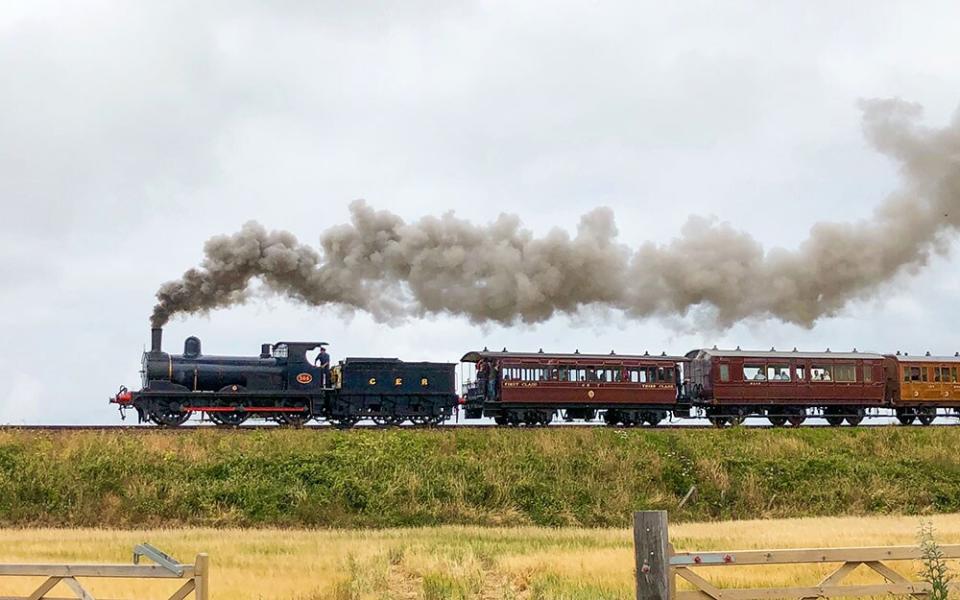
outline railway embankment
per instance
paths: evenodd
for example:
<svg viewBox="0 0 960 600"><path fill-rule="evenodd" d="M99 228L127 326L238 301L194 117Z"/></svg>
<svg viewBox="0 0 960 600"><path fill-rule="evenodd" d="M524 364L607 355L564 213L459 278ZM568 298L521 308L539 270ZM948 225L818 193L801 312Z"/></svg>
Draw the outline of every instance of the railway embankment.
<svg viewBox="0 0 960 600"><path fill-rule="evenodd" d="M84 526L115 527L174 526L385 527L447 524L625 526L634 509L667 509L674 521L889 513L918 514L960 511L960 427L888 427L862 428L613 430L608 428L385 430L324 431L296 430L223 431L208 429L180 432L157 430L80 431L0 431L0 526Z"/></svg>

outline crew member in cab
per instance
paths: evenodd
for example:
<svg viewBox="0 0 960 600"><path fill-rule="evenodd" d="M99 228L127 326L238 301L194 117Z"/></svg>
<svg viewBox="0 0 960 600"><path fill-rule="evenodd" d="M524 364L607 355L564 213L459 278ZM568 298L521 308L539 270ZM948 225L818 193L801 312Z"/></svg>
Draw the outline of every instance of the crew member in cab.
<svg viewBox="0 0 960 600"><path fill-rule="evenodd" d="M315 366L321 370L321 382L323 387L328 387L330 382L330 357L324 346L320 346L320 350L315 359Z"/></svg>

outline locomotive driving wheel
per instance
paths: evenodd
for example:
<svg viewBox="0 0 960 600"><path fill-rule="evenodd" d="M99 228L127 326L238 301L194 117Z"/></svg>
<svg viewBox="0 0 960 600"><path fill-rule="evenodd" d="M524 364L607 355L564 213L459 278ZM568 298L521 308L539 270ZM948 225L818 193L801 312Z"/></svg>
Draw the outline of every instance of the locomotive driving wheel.
<svg viewBox="0 0 960 600"><path fill-rule="evenodd" d="M181 425L189 419L190 413L186 411L178 410L173 410L169 404L165 404L150 411L148 416L151 421L158 425L165 427L176 427Z"/></svg>
<svg viewBox="0 0 960 600"><path fill-rule="evenodd" d="M249 418L250 414L243 410L238 410L231 412L209 412L208 415L211 421L215 423L216 425L224 427L238 427L242 424Z"/></svg>
<svg viewBox="0 0 960 600"><path fill-rule="evenodd" d="M279 424L286 426L298 428L301 427L311 419L311 414L305 410L298 412L285 412L279 413L276 419Z"/></svg>

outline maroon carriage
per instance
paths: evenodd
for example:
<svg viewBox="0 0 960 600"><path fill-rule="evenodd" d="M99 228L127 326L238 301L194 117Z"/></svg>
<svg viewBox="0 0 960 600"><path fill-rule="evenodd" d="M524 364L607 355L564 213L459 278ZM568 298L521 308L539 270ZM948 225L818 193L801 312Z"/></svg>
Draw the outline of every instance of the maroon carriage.
<svg viewBox="0 0 960 600"><path fill-rule="evenodd" d="M558 413L566 420L594 420L600 413L607 424L638 425L643 424L656 425L671 412L689 411L689 405L678 404L681 357L642 355L609 355L495 352L485 351L466 353L462 361L476 365L476 378L465 386L466 418L493 417L498 424L547 425Z"/></svg>
<svg viewBox="0 0 960 600"><path fill-rule="evenodd" d="M719 350L715 348L690 351L686 356L691 360L688 367L689 393L694 404L704 408L713 425L737 424L750 415L766 416L773 425L778 426L788 423L797 427L809 416L822 416L832 425L840 425L845 420L854 426L863 419L866 409L884 406L887 402L885 357L878 354L851 352L797 352Z"/></svg>

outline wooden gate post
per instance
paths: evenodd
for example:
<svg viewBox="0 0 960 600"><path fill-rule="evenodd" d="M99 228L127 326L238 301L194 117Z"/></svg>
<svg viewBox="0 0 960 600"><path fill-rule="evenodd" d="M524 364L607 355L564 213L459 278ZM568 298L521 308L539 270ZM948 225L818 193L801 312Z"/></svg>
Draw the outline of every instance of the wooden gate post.
<svg viewBox="0 0 960 600"><path fill-rule="evenodd" d="M201 553L196 556L195 563L194 579L195 585L195 589L194 593L196 600L208 600L209 596L209 561L207 553Z"/></svg>
<svg viewBox="0 0 960 600"><path fill-rule="evenodd" d="M666 511L643 511L634 513L634 532L636 587L636 600L671 600L669 553L668 520Z"/></svg>

